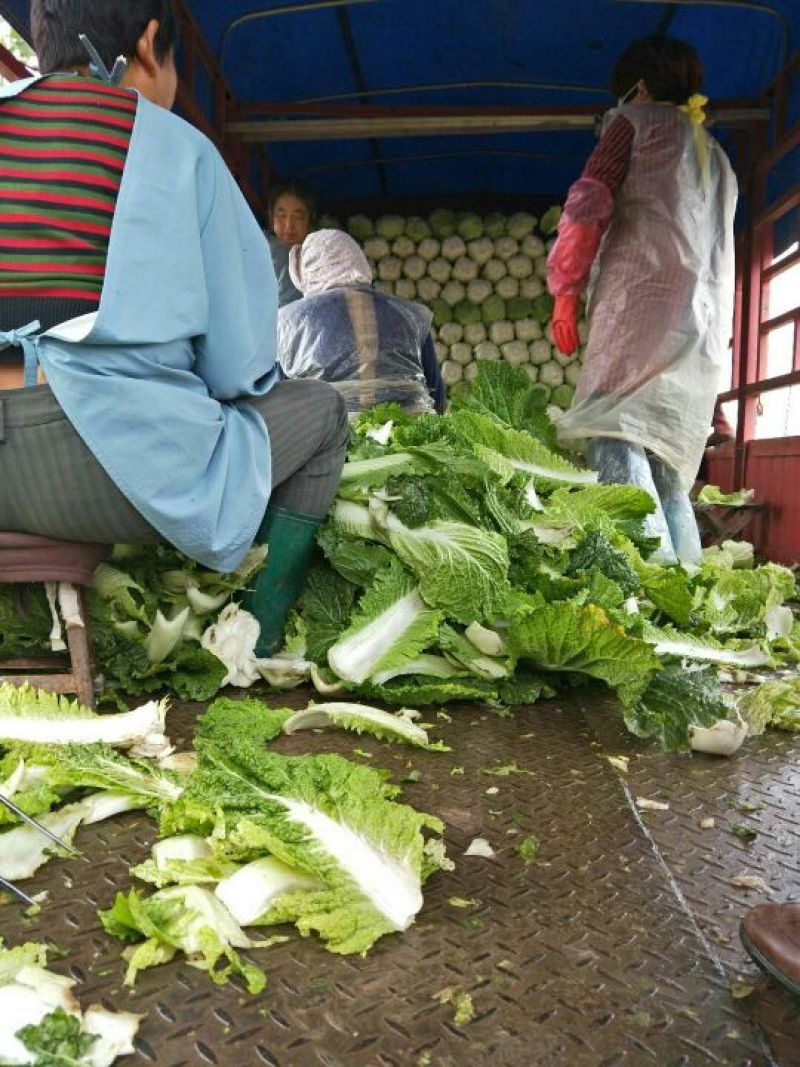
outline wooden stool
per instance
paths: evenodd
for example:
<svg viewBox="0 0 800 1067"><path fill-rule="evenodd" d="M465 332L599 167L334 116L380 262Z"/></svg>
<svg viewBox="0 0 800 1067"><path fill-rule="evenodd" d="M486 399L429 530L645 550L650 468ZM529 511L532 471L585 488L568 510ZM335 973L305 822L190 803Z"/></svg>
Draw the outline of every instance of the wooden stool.
<svg viewBox="0 0 800 1067"><path fill-rule="evenodd" d="M52 692L76 694L83 705L93 708L95 701L95 691L91 637L82 588L91 585L97 566L110 554L110 546L60 541L28 534L0 532L0 584L55 583L61 603L72 601L73 609L65 613L69 671L64 671L64 656L50 656L0 660L0 682L9 682L17 685L27 683ZM14 670L26 672L21 674L5 673Z"/></svg>
<svg viewBox="0 0 800 1067"><path fill-rule="evenodd" d="M726 540L734 540L742 534L754 519L758 518L763 523L766 517L766 508L763 503L747 502L739 505L693 504L704 547L719 545ZM762 538L765 532L761 529Z"/></svg>

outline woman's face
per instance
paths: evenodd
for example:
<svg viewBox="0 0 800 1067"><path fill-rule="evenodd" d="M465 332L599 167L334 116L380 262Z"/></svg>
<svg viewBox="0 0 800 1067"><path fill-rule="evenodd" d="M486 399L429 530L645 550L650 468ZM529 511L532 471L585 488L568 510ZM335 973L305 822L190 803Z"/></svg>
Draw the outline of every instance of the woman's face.
<svg viewBox="0 0 800 1067"><path fill-rule="evenodd" d="M302 243L310 232L311 222L308 207L302 199L290 193L284 193L275 201L272 217L272 225L274 233L283 244L290 246Z"/></svg>

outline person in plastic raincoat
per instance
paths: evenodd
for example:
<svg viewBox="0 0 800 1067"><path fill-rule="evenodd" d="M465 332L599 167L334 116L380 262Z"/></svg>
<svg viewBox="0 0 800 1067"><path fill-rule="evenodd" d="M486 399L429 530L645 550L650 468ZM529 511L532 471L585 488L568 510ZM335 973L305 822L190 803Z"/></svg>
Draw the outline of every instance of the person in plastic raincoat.
<svg viewBox="0 0 800 1067"><path fill-rule="evenodd" d="M32 28L43 77L7 85L0 92L0 184L4 205L0 228L5 263L0 286L0 347L7 358L0 390L0 529L78 541L146 543L163 539L209 568L231 572L241 563L254 540L269 545L268 562L256 580L251 606L261 625L260 654L267 654L282 638L286 614L302 585L319 526L336 492L349 437L345 406L335 390L321 382L276 382L276 279L263 233L219 153L205 136L170 112L177 86L174 58L176 23L170 0L32 0ZM40 162L57 158L56 169Z"/></svg>
<svg viewBox="0 0 800 1067"><path fill-rule="evenodd" d="M369 263L357 243L343 231L321 230L311 234L291 251L288 266L293 283L304 293L303 299L280 309L278 324L278 360L286 378L318 378L333 384L345 399L351 416L380 403L396 403L411 413L444 410L446 397L431 336L432 314L427 308L373 289Z"/></svg>
<svg viewBox="0 0 800 1067"><path fill-rule="evenodd" d="M316 199L312 187L299 179L288 179L277 183L270 188L268 206L269 227L267 237L278 282L278 306L282 307L289 303L301 299L303 295L292 282L289 272L289 254L292 247L303 242L316 224Z"/></svg>
<svg viewBox="0 0 800 1067"><path fill-rule="evenodd" d="M587 458L605 483L634 483L648 490L657 505L647 531L661 540L660 559L696 563L702 556L699 535L689 496L709 432L723 357L731 334L734 290L733 219L737 194L736 180L723 149L703 129L705 98L697 94L703 77L700 60L689 44L664 38L646 38L633 43L617 62L611 86L620 103L606 118L603 136L579 180L571 187L548 264L550 292L555 296L553 335L560 352L570 356L578 346L577 319L579 302L595 260L589 303L590 327L583 367L572 408L559 420L559 432L564 440L587 439Z"/></svg>

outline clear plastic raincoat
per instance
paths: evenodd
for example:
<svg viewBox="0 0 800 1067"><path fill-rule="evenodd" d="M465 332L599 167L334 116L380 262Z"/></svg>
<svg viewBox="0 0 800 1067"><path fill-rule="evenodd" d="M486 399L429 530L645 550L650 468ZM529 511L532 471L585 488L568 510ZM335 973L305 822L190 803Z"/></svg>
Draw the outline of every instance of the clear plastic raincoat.
<svg viewBox="0 0 800 1067"><path fill-rule="evenodd" d="M357 244L342 232L321 230L310 235L303 244L292 249L289 264L292 281L305 294L303 299L280 308L278 323L278 358L283 373L289 378L319 378L332 384L344 397L351 415L382 403L396 403L413 414L435 410L423 368L422 349L431 331L432 313L423 306L372 289L370 266Z"/></svg>
<svg viewBox="0 0 800 1067"><path fill-rule="evenodd" d="M736 180L727 158L718 143L675 106L636 104L613 110L607 119L622 113L635 130L628 174L616 198L612 218L594 266L589 300L590 330L582 373L572 407L558 422L563 439L616 438L644 447L676 471L687 492L696 476L711 423L723 357L731 337L734 288L733 218L737 194Z"/></svg>

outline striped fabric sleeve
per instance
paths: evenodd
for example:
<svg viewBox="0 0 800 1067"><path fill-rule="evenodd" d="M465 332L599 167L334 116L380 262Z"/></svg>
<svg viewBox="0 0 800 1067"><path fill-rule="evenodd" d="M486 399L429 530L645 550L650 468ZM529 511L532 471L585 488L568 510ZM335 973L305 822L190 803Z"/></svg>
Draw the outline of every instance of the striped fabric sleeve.
<svg viewBox="0 0 800 1067"><path fill-rule="evenodd" d="M115 209L136 114L137 98L131 91L106 86L93 79L55 74L34 83L17 96L0 102L0 298L3 302L3 318L14 318L13 301L33 299L79 301L87 312L99 306Z"/></svg>
<svg viewBox="0 0 800 1067"><path fill-rule="evenodd" d="M559 235L548 259L548 289L554 295L579 295L585 290L592 265L596 256L604 233L612 217L615 197L624 181L629 168L634 134L633 125L621 114L611 122L588 161L580 177L570 188L559 228Z"/></svg>
<svg viewBox="0 0 800 1067"><path fill-rule="evenodd" d="M583 172L584 176L603 182L615 196L624 181L629 167L634 135L633 125L622 115L618 115L610 124L587 162Z"/></svg>

